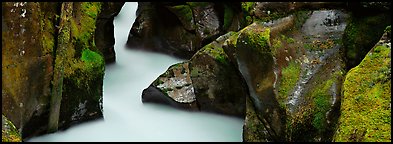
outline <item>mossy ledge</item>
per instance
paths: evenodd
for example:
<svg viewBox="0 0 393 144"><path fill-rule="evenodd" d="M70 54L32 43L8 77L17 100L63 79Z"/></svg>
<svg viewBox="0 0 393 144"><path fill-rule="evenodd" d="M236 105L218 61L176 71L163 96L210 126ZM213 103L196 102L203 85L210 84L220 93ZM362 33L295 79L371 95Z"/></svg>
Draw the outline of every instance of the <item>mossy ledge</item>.
<svg viewBox="0 0 393 144"><path fill-rule="evenodd" d="M353 68L347 73L342 90L343 96L341 107L341 115L339 119L339 126L334 136L334 141L339 142L345 141L350 142L391 142L391 62L391 48L386 43L381 45L376 45L366 56L359 65Z"/></svg>

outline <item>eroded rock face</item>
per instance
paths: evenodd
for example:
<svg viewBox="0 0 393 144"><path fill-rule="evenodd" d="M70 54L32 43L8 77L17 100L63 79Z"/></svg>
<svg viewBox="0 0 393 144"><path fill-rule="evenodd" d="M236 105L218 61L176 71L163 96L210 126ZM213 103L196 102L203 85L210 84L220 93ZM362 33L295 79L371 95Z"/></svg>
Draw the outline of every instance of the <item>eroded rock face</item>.
<svg viewBox="0 0 393 144"><path fill-rule="evenodd" d="M342 11L336 10L300 12L294 13L295 21L292 23L287 23L284 28L280 22L286 21L277 21L278 23L269 25L272 30L271 41L272 51L276 64L274 70L278 80L275 84L276 97L282 109L285 109L285 116L285 135L286 141L331 141L333 131L332 127L334 127L337 120L337 116L340 98L340 90L343 77L345 73L345 66L344 61L341 55L342 47L337 41L340 41L346 25L346 18L349 16ZM273 32L278 30L282 31L281 33Z"/></svg>
<svg viewBox="0 0 393 144"><path fill-rule="evenodd" d="M104 61L103 57L95 46L94 41L95 28L97 16L100 13L101 3L71 3L72 6L66 10L73 13L67 21L61 24L59 22L62 3L51 3L11 2L9 3L2 3L2 27L3 31L2 36L2 103L3 107L2 112L7 118L15 124L16 128L20 130L23 139L46 133L48 125L49 113L50 109L49 105L51 97L54 93L61 94L61 101L58 124L59 129L64 129L69 127L74 124L102 117L102 87L104 72ZM56 83L56 88L51 86L55 85L54 80L63 82ZM61 31L61 36L59 33L59 28ZM60 63L59 67L54 67ZM59 50L60 46L64 49Z"/></svg>
<svg viewBox="0 0 393 144"><path fill-rule="evenodd" d="M347 11L335 10L295 11L302 8L309 10L324 8L340 7L351 9L344 3L284 3L277 5L266 3L257 3L247 2L242 4L243 11L251 12L250 15L257 15L261 18L266 18L274 15L274 11L287 8L283 15L293 12L293 15L273 20L269 18L268 21L255 22L238 32L226 35L225 41L221 45L223 52L217 51L216 44L221 43L219 39L207 45L192 57L188 64L195 95L198 103L200 89L210 87L204 91L208 101L215 97L209 91L213 87L205 86L216 82L218 77L210 77L207 71L220 67L212 65L210 57L222 62L229 61L241 75L247 86L248 95L246 95L246 114L243 129L243 141L331 141L336 130L338 120L341 98L341 94L346 65L345 60L346 46L353 41L346 41L345 35L349 35L347 26L354 22L359 23L363 22L354 20ZM366 130L351 135L352 139L359 140ZM255 6L260 7L259 12L269 13L264 10L271 10L270 15L256 14ZM381 15L386 16L387 14L374 14L370 15ZM199 108L206 104L198 104ZM347 131L346 127L341 131ZM206 76L201 78L196 76ZM206 55L200 52L206 52Z"/></svg>
<svg viewBox="0 0 393 144"><path fill-rule="evenodd" d="M339 125L334 137L334 141L339 142L345 141L348 142L371 142L369 141L387 142L391 142L391 42L390 25L389 30L385 32L379 41L367 54L359 65L351 69L345 77L345 79L342 90L343 96L341 104L341 114L339 120Z"/></svg>
<svg viewBox="0 0 393 144"><path fill-rule="evenodd" d="M240 75L234 66L229 60L222 48L223 42L230 36L236 34L232 32L220 37L215 41L207 45L196 53L189 61L173 65L163 74L152 83L148 88L143 91L142 98L142 102L154 102L166 104L179 108L190 110L205 111L241 117L244 117L245 111L245 97L247 93L245 85Z"/></svg>
<svg viewBox="0 0 393 144"><path fill-rule="evenodd" d="M226 3L197 2L177 3L158 3L140 2L138 4L137 17L132 27L127 43L128 46L132 48L143 48L148 50L161 52L183 58L189 59L201 48L205 45L211 42L219 36L229 31L236 31L245 26L242 24L243 18L241 12L240 7L233 6Z"/></svg>
<svg viewBox="0 0 393 144"><path fill-rule="evenodd" d="M243 129L243 141L285 141L280 137L284 135L284 120L285 112L280 107L275 97L273 84L275 83L276 79L273 69L274 67L274 61L272 53L270 49L270 28L265 27L262 23L256 22L241 30L238 35L228 39L224 48L224 49L228 54L237 64L239 70L247 83L249 94L250 92L249 100L246 104L252 106L247 106L246 114L246 120ZM261 125L257 128L254 128L255 125Z"/></svg>
<svg viewBox="0 0 393 144"><path fill-rule="evenodd" d="M115 16L117 16L125 2L104 2L106 3L102 3L101 10L100 14L98 15L96 23L95 40L96 45L97 49L99 49L104 56L105 60L106 63L110 63L115 61L115 53L114 46L115 42L114 33L114 28L113 21Z"/></svg>
<svg viewBox="0 0 393 144"><path fill-rule="evenodd" d="M51 3L10 2L6 3L2 3L2 108L2 113L23 133L25 128L30 129L25 127L26 123L33 120L33 117L40 116L41 120L47 122L48 117L44 117L44 113L48 113L48 103L51 90L50 85L52 78L54 58L53 53L55 45L55 35L56 31L55 24L55 17L57 13L58 3ZM33 127L31 129L39 129L40 126ZM40 15L41 11L44 14Z"/></svg>

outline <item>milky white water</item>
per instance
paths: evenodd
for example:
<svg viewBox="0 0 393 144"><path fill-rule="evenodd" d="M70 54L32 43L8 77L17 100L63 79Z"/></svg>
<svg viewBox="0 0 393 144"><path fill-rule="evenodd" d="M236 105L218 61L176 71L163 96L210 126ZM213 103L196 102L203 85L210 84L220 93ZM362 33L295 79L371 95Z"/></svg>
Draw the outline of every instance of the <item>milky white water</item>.
<svg viewBox="0 0 393 144"><path fill-rule="evenodd" d="M137 2L127 2L123 7L121 11L114 21L115 29L115 37L116 63L107 65L105 70L104 85L103 111L104 119L88 122L74 126L66 130L29 139L28 141L128 141L229 141L242 141L242 132L243 120L238 118L224 116L215 114L198 112L191 112L180 110L167 106L155 104L143 104L141 101L141 96L143 89L148 87L152 81L165 71L171 65L183 61L166 55L135 50L126 49L126 43L131 26L135 19L135 14L137 7Z"/></svg>

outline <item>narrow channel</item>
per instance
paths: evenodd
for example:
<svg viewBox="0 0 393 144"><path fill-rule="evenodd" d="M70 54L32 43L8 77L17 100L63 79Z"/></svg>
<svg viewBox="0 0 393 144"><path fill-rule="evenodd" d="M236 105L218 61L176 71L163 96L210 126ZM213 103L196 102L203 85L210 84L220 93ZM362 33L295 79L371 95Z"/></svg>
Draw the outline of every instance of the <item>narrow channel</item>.
<svg viewBox="0 0 393 144"><path fill-rule="evenodd" d="M170 65L183 61L164 54L154 53L137 50L133 50L126 48L126 43L131 26L135 19L137 6L137 2L126 2L118 16L116 16L114 21L115 33L115 39L116 63L106 65L105 71L104 84L103 112L104 118L96 121L88 122L74 126L66 130L33 138L27 141L36 142L73 142L77 141L114 142L152 142L156 141L165 142L169 141L176 142L191 142L195 141L202 142L212 142L216 141L225 142L242 142L242 137L243 119L215 114L210 113L185 111L162 105L154 104L143 104L141 100L141 95L144 88L147 88L154 79L167 70Z"/></svg>

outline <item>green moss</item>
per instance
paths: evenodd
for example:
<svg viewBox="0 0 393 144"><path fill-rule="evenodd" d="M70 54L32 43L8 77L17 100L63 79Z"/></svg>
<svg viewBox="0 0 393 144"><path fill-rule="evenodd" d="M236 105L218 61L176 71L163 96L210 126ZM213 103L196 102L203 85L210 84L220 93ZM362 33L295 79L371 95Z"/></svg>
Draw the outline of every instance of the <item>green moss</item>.
<svg viewBox="0 0 393 144"><path fill-rule="evenodd" d="M248 36L241 40L250 45L253 45L253 48L258 48L257 52L258 51L262 53L271 53L270 47L270 28L266 28L260 29L262 28L259 28L255 29L244 29L240 31Z"/></svg>
<svg viewBox="0 0 393 144"><path fill-rule="evenodd" d="M278 98L279 103L285 103L286 100L291 91L295 86L297 81L299 80L301 69L301 67L299 63L295 63L294 61L290 61L287 67L282 68L281 75L280 83L278 89Z"/></svg>
<svg viewBox="0 0 393 144"><path fill-rule="evenodd" d="M101 7L101 3L97 2L82 2L81 5L81 9L80 9L82 12L79 21L76 21L76 19L71 19L71 29L72 35L75 40L77 48L77 49L81 50L85 48L89 48L90 49L95 50L95 47L90 47L96 44L94 42L94 37L92 37L95 31L96 19Z"/></svg>
<svg viewBox="0 0 393 144"><path fill-rule="evenodd" d="M82 2L79 10L81 11L80 15L70 18L70 24L72 40L74 48L70 48L66 50L66 58L65 73L65 77L71 79L71 81L74 81L78 88L84 88L89 89L92 87L88 84L95 80L103 75L105 67L104 68L105 62L103 56L95 46L94 37L95 30L96 20L101 8L101 2Z"/></svg>
<svg viewBox="0 0 393 144"><path fill-rule="evenodd" d="M237 33L232 34L228 39L227 39L225 43L226 43L226 45L236 46L238 37L240 35Z"/></svg>
<svg viewBox="0 0 393 144"><path fill-rule="evenodd" d="M330 79L318 86L314 88L314 90L311 94L312 99L314 104L313 115L312 125L321 133L325 131L327 125L326 120L326 114L330 108L330 101L329 101L331 96L329 93L329 89L330 89L332 85L336 80L337 79L333 78L331 79Z"/></svg>
<svg viewBox="0 0 393 144"><path fill-rule="evenodd" d="M81 59L84 63L85 61L85 66L90 69L93 69L91 68L95 67L103 65L104 61L102 56L99 54L95 52L88 49L84 49L82 53Z"/></svg>
<svg viewBox="0 0 393 144"><path fill-rule="evenodd" d="M343 97L341 105L341 115L339 121L339 127L334 137L334 141L354 141L377 142L391 142L391 86L390 67L391 59L389 55L390 51L390 48L383 46L376 46L373 52L369 52L359 65L351 69L346 76L343 87ZM374 76L387 75L378 78Z"/></svg>
<svg viewBox="0 0 393 144"><path fill-rule="evenodd" d="M202 76L202 74L199 68L197 67L193 67L191 70L190 77L197 77Z"/></svg>
<svg viewBox="0 0 393 144"><path fill-rule="evenodd" d="M89 2L86 2L82 3L82 8L84 12L88 15L93 18L97 17L98 12L99 14L100 6L101 6L100 3L93 3Z"/></svg>
<svg viewBox="0 0 393 144"><path fill-rule="evenodd" d="M256 2L242 2L241 5L243 11L247 13L248 13L249 16L252 12L251 12L253 7L255 3Z"/></svg>
<svg viewBox="0 0 393 144"><path fill-rule="evenodd" d="M286 35L281 35L281 38L282 40L287 42L288 43L294 43L295 41L293 38L285 36Z"/></svg>
<svg viewBox="0 0 393 144"><path fill-rule="evenodd" d="M273 55L276 56L277 54L278 49L279 49L283 47L282 43L279 38L275 38L274 40L273 38L272 45L272 49L271 50Z"/></svg>
<svg viewBox="0 0 393 144"><path fill-rule="evenodd" d="M193 14L192 10L189 5L177 5L175 6L169 7L169 8L180 20L185 27L189 27L190 29L194 29L195 27L194 21Z"/></svg>
<svg viewBox="0 0 393 144"><path fill-rule="evenodd" d="M214 58L216 58L214 59L221 63L226 64L228 63L228 57L224 51L222 47L217 46L211 43L209 44L204 47L203 48L202 52L203 52Z"/></svg>
<svg viewBox="0 0 393 144"><path fill-rule="evenodd" d="M41 21L42 39L43 53L46 54L52 54L55 46L54 41L54 26L53 22L48 18L46 18L44 17Z"/></svg>
<svg viewBox="0 0 393 144"><path fill-rule="evenodd" d="M252 23L253 22L253 18L250 16L246 16L245 20L246 18L246 25L248 25Z"/></svg>
<svg viewBox="0 0 393 144"><path fill-rule="evenodd" d="M234 14L233 11L229 6L225 5L224 6L224 20L223 29L226 30L231 26Z"/></svg>
<svg viewBox="0 0 393 144"><path fill-rule="evenodd" d="M3 114L2 116L2 142L22 142L22 139L20 134L19 133L19 132L13 123L7 119Z"/></svg>

